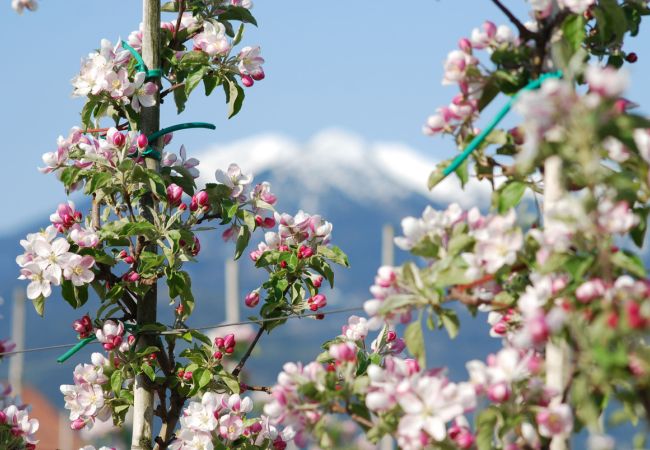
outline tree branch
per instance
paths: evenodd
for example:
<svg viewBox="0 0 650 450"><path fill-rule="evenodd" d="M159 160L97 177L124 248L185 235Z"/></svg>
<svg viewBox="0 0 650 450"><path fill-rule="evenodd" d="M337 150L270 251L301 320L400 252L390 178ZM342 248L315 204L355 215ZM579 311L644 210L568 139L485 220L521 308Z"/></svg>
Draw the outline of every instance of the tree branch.
<svg viewBox="0 0 650 450"><path fill-rule="evenodd" d="M530 31L503 3L499 0L491 0L508 18L517 29L520 35L520 37L526 41L535 37L535 34Z"/></svg>
<svg viewBox="0 0 650 450"><path fill-rule="evenodd" d="M369 428L374 427L374 423L366 418L359 415L350 411L349 409L344 407L339 404L333 404L330 409L334 413L343 414L347 414L351 419L364 427Z"/></svg>
<svg viewBox="0 0 650 450"><path fill-rule="evenodd" d="M232 372L232 376L238 376L245 364L247 360L250 356L254 348L265 330L265 326L263 324L258 331L254 339L240 361Z"/></svg>

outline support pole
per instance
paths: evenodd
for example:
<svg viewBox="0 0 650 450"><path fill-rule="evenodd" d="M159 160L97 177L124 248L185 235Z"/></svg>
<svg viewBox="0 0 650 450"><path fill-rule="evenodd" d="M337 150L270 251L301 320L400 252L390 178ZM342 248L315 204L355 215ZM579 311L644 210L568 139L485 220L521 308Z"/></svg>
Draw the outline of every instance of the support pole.
<svg viewBox="0 0 650 450"><path fill-rule="evenodd" d="M394 230L392 225L387 224L382 227L382 240L381 257L381 261L383 266L394 266Z"/></svg>
<svg viewBox="0 0 650 450"><path fill-rule="evenodd" d="M149 386L147 377L143 372L136 376L134 391L134 411L133 432L131 446L131 450L150 450L153 446L153 426L154 392ZM143 0L143 24L142 55L145 65L150 69L158 69L160 65L160 0ZM137 322L138 326L156 321L157 295L157 285L154 284L144 297L139 300L137 306ZM142 133L148 136L160 129L160 106L158 93L154 107L142 108L140 128ZM138 347L142 348L156 344L155 336L142 336L138 341ZM146 168L159 171L159 162L153 158L146 158ZM142 206L156 207L152 197L144 200ZM150 146L157 150L161 149L157 142L151 142ZM142 215L146 214L145 208Z"/></svg>
<svg viewBox="0 0 650 450"><path fill-rule="evenodd" d="M569 356L569 350L566 344L557 345L549 341L546 346L546 384L558 394L552 399L552 403L560 403L562 400L562 396L568 380ZM544 226L547 226L549 222L553 220L547 213L551 206L560 199L563 193L562 184L562 162L559 156L551 156L545 161L544 170ZM566 439L561 437L556 437L551 440L550 450L565 450L568 448Z"/></svg>
<svg viewBox="0 0 650 450"><path fill-rule="evenodd" d="M13 296L12 331L11 341L16 345L15 350L18 351L24 350L25 328L25 295L23 289L15 289ZM24 353L18 353L9 358L9 383L12 388L12 392L16 395L20 395L22 391L22 384L24 361Z"/></svg>
<svg viewBox="0 0 650 450"><path fill-rule="evenodd" d="M394 230L393 226L389 224L385 224L382 229L381 256L381 262L382 266L394 266L395 262L394 253ZM394 450L394 439L389 435L385 435L379 443L378 450Z"/></svg>
<svg viewBox="0 0 650 450"><path fill-rule="evenodd" d="M239 301L240 297L239 288L239 277L238 262L233 260L227 260L225 266L225 300L226 302L225 307L226 317L225 319L227 323L234 323L240 321Z"/></svg>

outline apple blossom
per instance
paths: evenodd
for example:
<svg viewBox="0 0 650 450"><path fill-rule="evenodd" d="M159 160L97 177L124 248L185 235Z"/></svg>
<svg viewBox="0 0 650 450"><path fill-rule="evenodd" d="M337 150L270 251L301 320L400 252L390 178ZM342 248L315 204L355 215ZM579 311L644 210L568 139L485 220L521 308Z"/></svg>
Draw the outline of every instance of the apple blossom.
<svg viewBox="0 0 650 450"><path fill-rule="evenodd" d="M242 75L249 75L255 80L260 80L264 78L264 72L262 66L264 60L260 55L261 51L259 46L255 47L246 46L248 47L243 47L238 56L239 61L238 66L239 70Z"/></svg>
<svg viewBox="0 0 650 450"><path fill-rule="evenodd" d="M222 56L226 54L230 51L231 46L226 36L224 25L220 23L208 22L207 21L203 23L203 31L195 36L194 37L194 48L202 51L206 53L210 56Z"/></svg>
<svg viewBox="0 0 650 450"><path fill-rule="evenodd" d="M562 436L566 436L570 434L573 429L573 416L570 405L565 404L556 404L544 409L537 413L536 419L540 435L545 437Z"/></svg>
<svg viewBox="0 0 650 450"><path fill-rule="evenodd" d="M118 347L122 343L124 332L124 326L121 321L108 320L104 322L102 327L97 329L95 333L98 341L103 344L104 348L107 350L112 350Z"/></svg>

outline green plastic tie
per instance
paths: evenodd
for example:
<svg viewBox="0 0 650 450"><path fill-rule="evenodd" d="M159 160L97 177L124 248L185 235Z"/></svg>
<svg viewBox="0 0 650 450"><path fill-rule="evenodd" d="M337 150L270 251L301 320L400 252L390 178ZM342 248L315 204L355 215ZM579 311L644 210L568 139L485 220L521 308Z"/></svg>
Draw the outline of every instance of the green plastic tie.
<svg viewBox="0 0 650 450"><path fill-rule="evenodd" d="M542 74L538 79L532 81L513 96L508 102L497 114L493 119L470 143L443 171L443 179L457 169L479 146L487 137L508 113L522 92L538 89L545 80L553 78L562 78L562 71Z"/></svg>
<svg viewBox="0 0 650 450"><path fill-rule="evenodd" d="M148 142L152 142L165 135L176 131L185 129L202 128L214 130L217 129L215 125L209 123L197 122L190 122L175 125L168 127L151 134L148 138ZM141 152L141 157L146 157L153 158L159 161L161 160L161 155L159 151L154 149L151 146Z"/></svg>
<svg viewBox="0 0 650 450"><path fill-rule="evenodd" d="M92 342L96 340L96 336L95 335L82 339L77 344L55 360L59 363L63 363L86 346Z"/></svg>
<svg viewBox="0 0 650 450"><path fill-rule="evenodd" d="M146 80L162 77L162 70L158 68L159 69L148 69L141 56L136 50L125 41L121 41L121 44L124 49L129 51L136 60L137 64L137 68L139 72L146 72Z"/></svg>
<svg viewBox="0 0 650 450"><path fill-rule="evenodd" d="M59 363L63 363L86 346L96 340L96 335L93 335L82 339L74 346L69 350L55 360ZM124 324L124 328L134 334L137 329L137 325Z"/></svg>

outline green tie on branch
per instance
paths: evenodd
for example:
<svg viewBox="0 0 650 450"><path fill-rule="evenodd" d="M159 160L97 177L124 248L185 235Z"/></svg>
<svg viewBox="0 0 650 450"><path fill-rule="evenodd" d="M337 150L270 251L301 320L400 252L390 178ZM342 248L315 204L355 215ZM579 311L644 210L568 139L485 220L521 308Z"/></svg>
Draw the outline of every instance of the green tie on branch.
<svg viewBox="0 0 650 450"><path fill-rule="evenodd" d="M508 113L519 97L521 93L539 88L544 81L551 78L561 78L563 75L561 71L541 75L538 79L532 81L511 98L508 102L497 114L491 121L470 143L443 171L443 176L440 181L453 172L472 154Z"/></svg>

